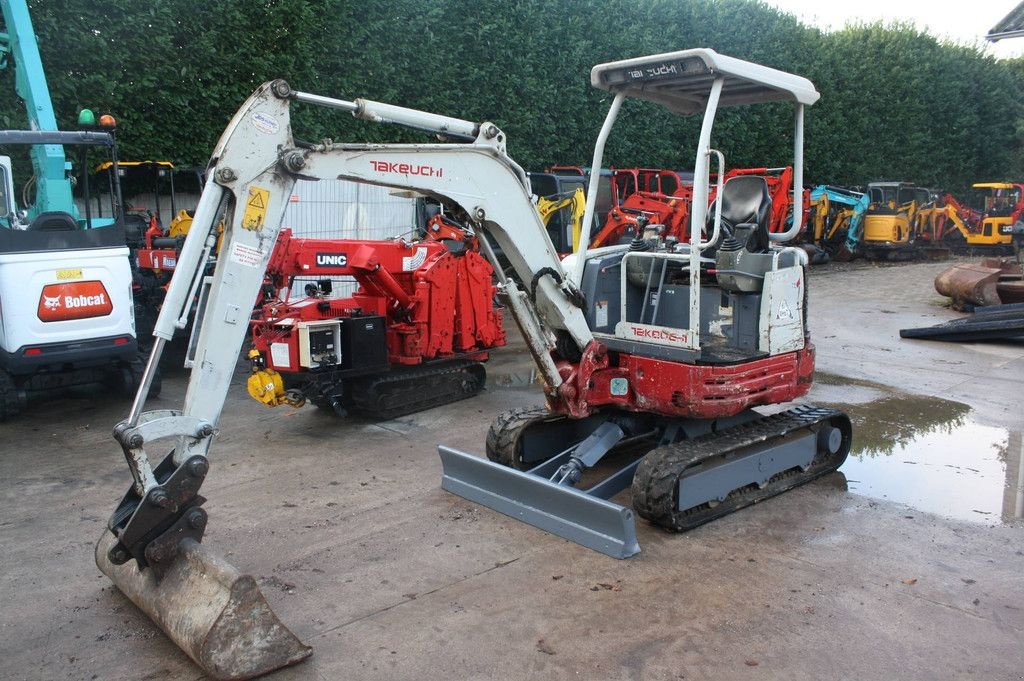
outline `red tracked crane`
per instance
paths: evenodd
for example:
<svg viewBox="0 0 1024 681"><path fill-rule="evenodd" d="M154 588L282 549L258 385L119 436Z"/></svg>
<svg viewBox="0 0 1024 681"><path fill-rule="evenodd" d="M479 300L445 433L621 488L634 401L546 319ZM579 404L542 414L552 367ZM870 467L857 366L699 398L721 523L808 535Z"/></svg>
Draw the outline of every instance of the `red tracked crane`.
<svg viewBox="0 0 1024 681"><path fill-rule="evenodd" d="M464 232L456 222L436 215L428 224L426 240L417 242L294 238L289 229L282 230L270 260L260 302L250 322L253 348L249 355L254 370L248 384L250 394L263 404L301 406L306 400L342 415L351 410L377 418L392 418L475 395L485 386L484 364L490 350L505 344L500 310L494 308L493 268L479 253L476 237ZM348 297L334 297L331 277L352 276L359 287ZM304 285L304 295L295 297L295 282L297 277L320 279Z"/></svg>

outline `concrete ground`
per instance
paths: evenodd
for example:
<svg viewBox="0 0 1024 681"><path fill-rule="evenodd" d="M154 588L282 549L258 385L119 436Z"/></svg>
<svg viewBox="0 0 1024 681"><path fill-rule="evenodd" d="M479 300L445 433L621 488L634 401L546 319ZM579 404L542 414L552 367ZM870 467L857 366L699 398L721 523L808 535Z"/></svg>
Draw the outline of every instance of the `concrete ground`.
<svg viewBox="0 0 1024 681"><path fill-rule="evenodd" d="M639 524L641 555L618 562L442 492L435 442L480 452L490 419L508 407L540 402L539 391L526 384L530 365L523 354L508 350L496 355L491 371L499 383L477 399L385 423L336 420L309 408L268 410L245 397L241 372L223 415L205 493L211 520L205 543L257 577L276 612L316 652L306 663L267 678L285 679L1020 679L1024 673L1024 528L1010 513L1002 522L955 521L849 491L842 472L677 537ZM25 417L0 426L0 546L0 677L7 679L200 679L201 672L96 570L91 553L110 511L129 483L128 471L109 431L127 412L128 402L102 396L79 396L37 405ZM892 267L848 266L812 272L811 320L823 380L810 398L851 406L861 438L879 435L864 390L887 394L885 421L917 423L922 402L971 406L970 420L1020 437L1024 344L951 344L899 340L899 327L928 325L954 317L930 287L942 263ZM185 376L168 377L154 407L176 407L184 394ZM966 465L980 453L968 447L959 453Z"/></svg>

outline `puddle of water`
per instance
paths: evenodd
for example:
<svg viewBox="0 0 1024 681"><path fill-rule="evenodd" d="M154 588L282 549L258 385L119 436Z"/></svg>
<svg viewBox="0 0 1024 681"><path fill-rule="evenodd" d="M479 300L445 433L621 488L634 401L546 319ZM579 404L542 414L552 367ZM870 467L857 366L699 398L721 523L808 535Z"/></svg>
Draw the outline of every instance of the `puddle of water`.
<svg viewBox="0 0 1024 681"><path fill-rule="evenodd" d="M1024 441L1020 432L980 425L971 419L968 405L937 398L899 394L886 387L828 376L815 387L815 402L842 409L851 417L854 429L853 450L841 469L847 478L850 491L871 497L899 502L920 510L951 518L987 523L1010 523L1024 517Z"/></svg>

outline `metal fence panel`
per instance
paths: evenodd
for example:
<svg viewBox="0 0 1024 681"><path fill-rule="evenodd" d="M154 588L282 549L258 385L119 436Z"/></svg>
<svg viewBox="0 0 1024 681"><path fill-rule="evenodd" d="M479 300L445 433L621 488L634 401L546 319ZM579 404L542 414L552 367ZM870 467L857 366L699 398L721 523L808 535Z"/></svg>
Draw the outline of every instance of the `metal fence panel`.
<svg viewBox="0 0 1024 681"><path fill-rule="evenodd" d="M399 236L410 238L416 229L416 200L392 195L387 188L340 180L300 181L296 184L284 215L283 227L291 228L295 236L314 238L331 238L384 240ZM356 282L351 277L331 277L333 290L332 297L346 297L356 290ZM302 298L304 285L317 278L297 278L290 299Z"/></svg>

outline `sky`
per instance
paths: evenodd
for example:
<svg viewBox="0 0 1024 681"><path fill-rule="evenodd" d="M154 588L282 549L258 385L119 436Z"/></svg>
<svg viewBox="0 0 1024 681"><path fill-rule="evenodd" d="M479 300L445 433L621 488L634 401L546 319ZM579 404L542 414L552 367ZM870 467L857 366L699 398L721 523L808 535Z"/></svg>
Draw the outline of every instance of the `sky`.
<svg viewBox="0 0 1024 681"><path fill-rule="evenodd" d="M1021 0L976 0L969 2L962 0L862 0L839 2L832 0L764 0L768 4L799 17L804 23L828 30L841 29L848 22L881 20L886 22L899 20L910 21L938 38L947 38L960 43L983 43L986 33L1016 6ZM1024 38L1015 38L987 44L986 52L999 58L1024 56Z"/></svg>

